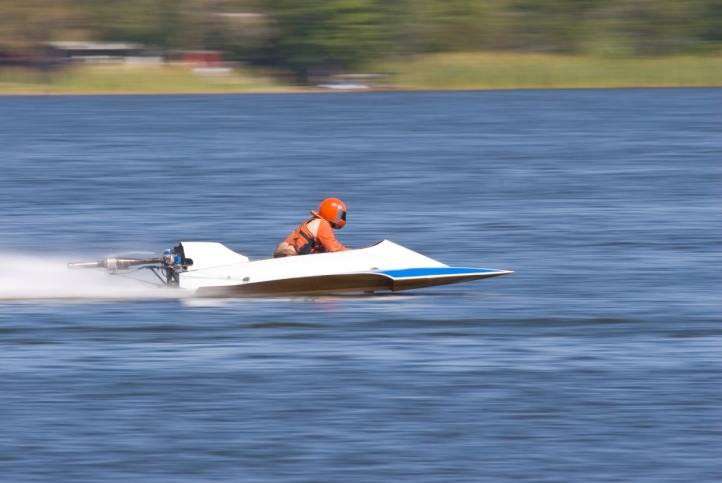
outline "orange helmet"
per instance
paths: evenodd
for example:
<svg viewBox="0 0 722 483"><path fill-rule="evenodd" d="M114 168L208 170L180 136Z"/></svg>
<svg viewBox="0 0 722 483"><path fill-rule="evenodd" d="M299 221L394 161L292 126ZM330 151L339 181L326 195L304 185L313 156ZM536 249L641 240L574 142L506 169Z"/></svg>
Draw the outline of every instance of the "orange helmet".
<svg viewBox="0 0 722 483"><path fill-rule="evenodd" d="M314 216L322 218L331 223L336 228L342 228L346 222L346 206L341 200L334 198L328 198L321 202L318 212L312 210L311 212Z"/></svg>

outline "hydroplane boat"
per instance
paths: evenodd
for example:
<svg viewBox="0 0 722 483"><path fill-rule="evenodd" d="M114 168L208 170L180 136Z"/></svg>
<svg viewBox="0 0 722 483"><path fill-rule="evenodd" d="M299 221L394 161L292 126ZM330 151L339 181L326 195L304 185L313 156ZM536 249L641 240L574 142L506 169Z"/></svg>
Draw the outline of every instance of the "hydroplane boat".
<svg viewBox="0 0 722 483"><path fill-rule="evenodd" d="M210 242L181 242L158 258L109 258L94 262L76 262L67 264L69 268L105 268L110 274L137 275L142 271L149 271L155 274L157 284L189 290L196 296L223 298L246 297L395 292L456 283L510 274L514 271L483 268L451 267L387 240L383 240L369 247L354 250L251 261L248 257L235 252L220 243Z"/></svg>

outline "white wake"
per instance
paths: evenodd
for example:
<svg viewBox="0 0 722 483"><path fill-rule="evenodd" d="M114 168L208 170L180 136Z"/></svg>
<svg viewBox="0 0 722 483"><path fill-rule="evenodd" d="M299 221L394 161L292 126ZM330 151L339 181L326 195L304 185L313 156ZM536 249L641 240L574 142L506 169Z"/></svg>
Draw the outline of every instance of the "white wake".
<svg viewBox="0 0 722 483"><path fill-rule="evenodd" d="M71 270L67 268L68 262L79 261L74 259L64 259L58 256L33 256L22 254L11 254L5 253L0 256L0 301L28 300L122 300L176 299L190 297L190 292L179 289L173 289L161 286L159 281L149 272L140 280L127 278L122 272L112 276L104 269L79 269Z"/></svg>

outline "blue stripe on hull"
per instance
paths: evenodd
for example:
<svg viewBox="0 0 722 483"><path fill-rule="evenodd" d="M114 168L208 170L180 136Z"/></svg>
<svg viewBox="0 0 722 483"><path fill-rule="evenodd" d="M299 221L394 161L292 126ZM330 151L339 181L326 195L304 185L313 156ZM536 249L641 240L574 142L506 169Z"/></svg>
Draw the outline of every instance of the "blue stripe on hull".
<svg viewBox="0 0 722 483"><path fill-rule="evenodd" d="M418 268L391 270L387 270L376 272L396 279L408 278L437 277L485 274L500 272L500 270L475 268L453 267L431 267L429 268Z"/></svg>

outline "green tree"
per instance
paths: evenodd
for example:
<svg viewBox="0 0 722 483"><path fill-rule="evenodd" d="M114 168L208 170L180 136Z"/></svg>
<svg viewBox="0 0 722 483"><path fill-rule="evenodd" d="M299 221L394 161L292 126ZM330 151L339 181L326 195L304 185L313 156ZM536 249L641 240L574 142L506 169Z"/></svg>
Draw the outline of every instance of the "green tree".
<svg viewBox="0 0 722 483"><path fill-rule="evenodd" d="M36 54L42 52L44 42L63 40L85 40L92 37L92 29L88 28L90 21L84 3L71 0L59 0L55 1L45 0L0 0L0 49L7 49L17 53Z"/></svg>
<svg viewBox="0 0 722 483"><path fill-rule="evenodd" d="M298 82L304 84L308 81L309 72L315 69L352 69L371 59L375 59L382 55L387 44L385 37L384 18L377 0L269 0L268 5L273 21L272 54L280 65L287 67L295 73Z"/></svg>
<svg viewBox="0 0 722 483"><path fill-rule="evenodd" d="M674 0L657 0L628 3L619 12L619 31L624 36L634 53L664 55L694 50L700 45L714 40L716 34L718 40L722 39L722 2L718 0L692 0L681 2Z"/></svg>
<svg viewBox="0 0 722 483"><path fill-rule="evenodd" d="M389 36L393 41L392 53L400 55L435 52L474 51L481 50L488 43L489 25L493 23L492 15L497 7L495 2L472 0L394 0L385 5L390 19Z"/></svg>
<svg viewBox="0 0 722 483"><path fill-rule="evenodd" d="M97 37L101 40L112 41L136 42L149 46L158 47L167 49L181 46L185 37L192 33L184 23L181 13L186 5L184 1L162 0L90 0L90 10L93 17Z"/></svg>

